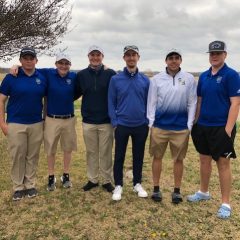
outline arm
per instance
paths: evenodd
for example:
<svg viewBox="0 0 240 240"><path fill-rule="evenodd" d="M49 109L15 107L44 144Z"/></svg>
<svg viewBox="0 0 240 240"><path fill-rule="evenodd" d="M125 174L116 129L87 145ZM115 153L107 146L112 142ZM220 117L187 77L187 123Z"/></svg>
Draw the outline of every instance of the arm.
<svg viewBox="0 0 240 240"><path fill-rule="evenodd" d="M116 113L117 105L117 94L115 86L113 79L114 78L111 78L108 91L108 113L111 120L111 123L114 128L117 126L117 117Z"/></svg>
<svg viewBox="0 0 240 240"><path fill-rule="evenodd" d="M197 104L195 116L194 123L196 123L199 117L200 113L201 105L202 97L198 97L197 100Z"/></svg>
<svg viewBox="0 0 240 240"><path fill-rule="evenodd" d="M238 97L230 97L231 106L230 107L228 115L227 123L226 125L225 130L229 137L231 136L231 133L234 126L238 117L240 102L240 97L236 96Z"/></svg>
<svg viewBox="0 0 240 240"><path fill-rule="evenodd" d="M150 80L150 84L148 93L147 108L147 117L149 121L149 127L152 127L153 124L155 119L155 115L157 103L157 87L154 80Z"/></svg>
<svg viewBox="0 0 240 240"><path fill-rule="evenodd" d="M7 136L8 131L8 127L5 121L5 103L8 97L2 94L0 94L0 125L1 129L5 136L6 134Z"/></svg>
<svg viewBox="0 0 240 240"><path fill-rule="evenodd" d="M187 125L189 130L191 131L195 117L196 111L197 102L197 98L196 83L194 79L193 78L193 82L190 89L189 89L190 91L188 97L188 120Z"/></svg>

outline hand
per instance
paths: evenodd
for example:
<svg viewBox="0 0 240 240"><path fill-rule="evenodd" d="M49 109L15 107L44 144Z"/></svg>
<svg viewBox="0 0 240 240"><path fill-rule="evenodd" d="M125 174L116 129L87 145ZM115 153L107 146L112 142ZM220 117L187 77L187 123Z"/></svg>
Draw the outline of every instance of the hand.
<svg viewBox="0 0 240 240"><path fill-rule="evenodd" d="M4 133L5 137L8 133L8 125L6 123L2 123L4 124L1 124L1 128L3 133Z"/></svg>
<svg viewBox="0 0 240 240"><path fill-rule="evenodd" d="M231 137L232 128L231 130L226 127L225 126L225 130L228 136Z"/></svg>
<svg viewBox="0 0 240 240"><path fill-rule="evenodd" d="M18 65L14 65L10 68L9 72L10 74L16 77L18 73L19 66Z"/></svg>

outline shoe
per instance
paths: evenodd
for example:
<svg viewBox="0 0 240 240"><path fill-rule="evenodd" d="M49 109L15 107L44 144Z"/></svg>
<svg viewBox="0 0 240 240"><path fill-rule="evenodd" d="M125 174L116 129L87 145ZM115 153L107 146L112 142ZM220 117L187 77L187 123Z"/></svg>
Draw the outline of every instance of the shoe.
<svg viewBox="0 0 240 240"><path fill-rule="evenodd" d="M172 195L172 203L177 204L178 204L183 201L183 199L180 193L177 193L173 192Z"/></svg>
<svg viewBox="0 0 240 240"><path fill-rule="evenodd" d="M196 192L192 195L187 196L187 201L192 202L198 202L204 200L208 200L212 197L209 195L207 195L202 193L198 191L199 192Z"/></svg>
<svg viewBox="0 0 240 240"><path fill-rule="evenodd" d="M12 198L14 200L12 201L17 201L23 199L25 195L25 191L23 190L17 190L19 191L15 191Z"/></svg>
<svg viewBox="0 0 240 240"><path fill-rule="evenodd" d="M137 193L138 193L138 197L145 198L148 196L147 192L145 191L140 183L138 183L134 186L133 191Z"/></svg>
<svg viewBox="0 0 240 240"><path fill-rule="evenodd" d="M56 179L54 176L53 180L53 182L51 178L51 180L49 179L47 187L47 191L54 191L56 188Z"/></svg>
<svg viewBox="0 0 240 240"><path fill-rule="evenodd" d="M89 180L87 184L83 186L83 190L86 191L88 191L95 187L96 187L100 184L96 183L94 183L90 181Z"/></svg>
<svg viewBox="0 0 240 240"><path fill-rule="evenodd" d="M103 184L102 187L106 190L108 191L106 192L113 192L114 188L110 182L109 183Z"/></svg>
<svg viewBox="0 0 240 240"><path fill-rule="evenodd" d="M117 201L121 200L122 188L122 186L121 185L117 185L114 190L113 192L112 199L112 200Z"/></svg>
<svg viewBox="0 0 240 240"><path fill-rule="evenodd" d="M30 188L32 189L28 189L27 188L26 193L28 197L29 198L33 198L37 196L38 194L37 190L34 188Z"/></svg>
<svg viewBox="0 0 240 240"><path fill-rule="evenodd" d="M222 219L226 219L230 217L231 215L231 208L229 208L225 206L221 205L221 206L218 211L217 213L217 217Z"/></svg>
<svg viewBox="0 0 240 240"><path fill-rule="evenodd" d="M69 178L69 174L63 174L60 179L62 183L63 188L71 188L72 186L72 184Z"/></svg>
<svg viewBox="0 0 240 240"><path fill-rule="evenodd" d="M152 200L153 200L157 202L161 202L162 200L162 195L161 191L157 191L159 192L153 192L152 197L151 195Z"/></svg>

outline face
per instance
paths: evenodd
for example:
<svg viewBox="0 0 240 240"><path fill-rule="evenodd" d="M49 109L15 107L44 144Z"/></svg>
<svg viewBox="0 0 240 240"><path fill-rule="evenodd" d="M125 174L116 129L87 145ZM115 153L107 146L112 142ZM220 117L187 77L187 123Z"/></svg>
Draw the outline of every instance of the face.
<svg viewBox="0 0 240 240"><path fill-rule="evenodd" d="M211 66L216 68L220 67L224 64L227 54L226 52L210 52L209 55L209 61L211 65Z"/></svg>
<svg viewBox="0 0 240 240"><path fill-rule="evenodd" d="M98 51L93 51L88 54L89 61L91 66L96 67L102 64L103 58L104 57L102 53Z"/></svg>
<svg viewBox="0 0 240 240"><path fill-rule="evenodd" d="M27 55L20 57L20 62L22 66L23 69L29 71L33 71L35 69L35 65L36 65L38 60L37 59L37 58L31 55Z"/></svg>
<svg viewBox="0 0 240 240"><path fill-rule="evenodd" d="M138 62L140 57L139 54L132 50L127 51L124 55L123 58L126 63L126 66L129 68L133 68L137 67L137 62Z"/></svg>
<svg viewBox="0 0 240 240"><path fill-rule="evenodd" d="M69 70L70 70L71 64L68 60L64 59L60 59L62 60L57 61L55 64L57 68L57 70L60 76L64 76L68 74Z"/></svg>
<svg viewBox="0 0 240 240"><path fill-rule="evenodd" d="M173 54L175 55L172 55L168 57L167 58L165 62L166 62L168 70L174 72L178 71L182 62L182 61L181 57L177 54Z"/></svg>

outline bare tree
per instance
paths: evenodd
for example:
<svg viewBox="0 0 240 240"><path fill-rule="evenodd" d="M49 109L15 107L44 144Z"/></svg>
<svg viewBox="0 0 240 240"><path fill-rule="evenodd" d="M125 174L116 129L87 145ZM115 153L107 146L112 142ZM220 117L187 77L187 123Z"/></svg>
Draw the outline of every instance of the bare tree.
<svg viewBox="0 0 240 240"><path fill-rule="evenodd" d="M59 43L59 38L63 36L66 33L68 25L71 19L72 6L69 5L69 0L0 0L0 58L6 61L11 59L15 55L16 55L23 46L31 46L40 51L48 50Z"/></svg>

